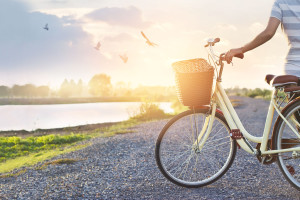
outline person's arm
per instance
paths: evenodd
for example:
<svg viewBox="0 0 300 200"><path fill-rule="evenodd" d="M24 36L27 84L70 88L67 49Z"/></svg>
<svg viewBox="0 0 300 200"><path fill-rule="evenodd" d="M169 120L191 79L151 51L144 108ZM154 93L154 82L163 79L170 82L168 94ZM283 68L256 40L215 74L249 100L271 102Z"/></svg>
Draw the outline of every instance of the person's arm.
<svg viewBox="0 0 300 200"><path fill-rule="evenodd" d="M280 23L280 20L274 17L270 17L268 24L265 30L255 37L256 38L249 43L240 48L232 49L227 52L225 56L225 60L226 60L228 64L232 61L232 59L235 55L242 54L255 48L263 44L272 38L275 34L278 27Z"/></svg>

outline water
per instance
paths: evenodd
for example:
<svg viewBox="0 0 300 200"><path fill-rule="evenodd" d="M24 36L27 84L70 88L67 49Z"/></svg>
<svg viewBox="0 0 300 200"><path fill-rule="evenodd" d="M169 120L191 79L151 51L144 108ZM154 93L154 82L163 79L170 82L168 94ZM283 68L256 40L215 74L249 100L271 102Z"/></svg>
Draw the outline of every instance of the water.
<svg viewBox="0 0 300 200"><path fill-rule="evenodd" d="M37 129L42 129L59 128L71 126L109 122L116 122L126 120L138 112L138 109L141 104L140 102L108 102L106 103L93 103L46 105L14 105L0 106L0 130L27 130L29 131ZM173 111L171 108L171 103L164 102L158 104L165 112L169 113Z"/></svg>

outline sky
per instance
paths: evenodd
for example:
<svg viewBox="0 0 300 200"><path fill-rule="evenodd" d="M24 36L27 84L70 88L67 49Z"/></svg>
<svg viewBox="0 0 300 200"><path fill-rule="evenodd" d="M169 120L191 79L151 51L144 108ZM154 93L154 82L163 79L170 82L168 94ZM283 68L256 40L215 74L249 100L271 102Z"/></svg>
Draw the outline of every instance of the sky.
<svg viewBox="0 0 300 200"><path fill-rule="evenodd" d="M208 38L220 37L221 41L214 47L217 52L222 53L232 48L240 47L249 42L259 33L264 30L270 15L273 0L230 0L224 1L214 0L90 0L0 0L0 85L26 84L47 85L53 88L58 88L65 78L77 81L81 79L86 83L96 74L104 73L110 76L113 84L122 81L133 86L144 85L152 86L157 85L171 86L175 84L171 64L176 61L197 58L208 58L204 46ZM269 73L279 75L283 73L283 66L288 49L287 39L279 28L273 38L266 44L246 54L243 60L237 59L233 60L233 65L226 65L223 75L223 83L224 87L270 88L264 81L265 75ZM159 45L155 47L148 46L141 34L142 30L149 39ZM125 54L129 57L125 64L119 56ZM94 48L99 41L101 45L99 52ZM42 29L48 23L49 30Z"/></svg>

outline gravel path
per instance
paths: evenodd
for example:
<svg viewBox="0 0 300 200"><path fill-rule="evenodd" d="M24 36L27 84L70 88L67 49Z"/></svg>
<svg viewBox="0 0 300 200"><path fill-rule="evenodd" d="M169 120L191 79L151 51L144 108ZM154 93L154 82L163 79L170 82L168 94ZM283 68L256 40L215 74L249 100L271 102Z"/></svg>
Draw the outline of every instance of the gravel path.
<svg viewBox="0 0 300 200"><path fill-rule="evenodd" d="M0 199L300 199L300 192L293 188L289 184L283 177L276 163L269 165L261 165L255 157L246 153L242 150L238 150L236 158L232 166L226 174L216 182L206 187L194 189L189 189L177 186L166 180L160 172L155 162L154 153L155 143L158 135L163 126L167 123L167 119L162 121L147 123L135 127L136 132L117 136L110 138L100 138L94 139L92 145L82 150L55 158L72 158L83 159L75 163L67 165L50 165L46 169L40 170L29 169L27 172L17 177L0 179ZM264 127L264 122L268 105L267 101L247 98L242 98L244 105L236 109L247 130L255 135L260 136Z"/></svg>

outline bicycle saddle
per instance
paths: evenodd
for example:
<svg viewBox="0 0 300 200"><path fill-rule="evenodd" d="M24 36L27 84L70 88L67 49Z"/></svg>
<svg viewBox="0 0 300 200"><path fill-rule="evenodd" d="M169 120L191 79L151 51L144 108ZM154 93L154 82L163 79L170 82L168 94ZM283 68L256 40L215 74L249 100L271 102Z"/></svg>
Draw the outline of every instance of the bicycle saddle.
<svg viewBox="0 0 300 200"><path fill-rule="evenodd" d="M292 75L284 75L276 76L271 74L267 74L269 75L266 75L265 80L270 86L271 84L271 82L273 87L277 87L289 85L293 84L294 85L298 85L299 77Z"/></svg>

